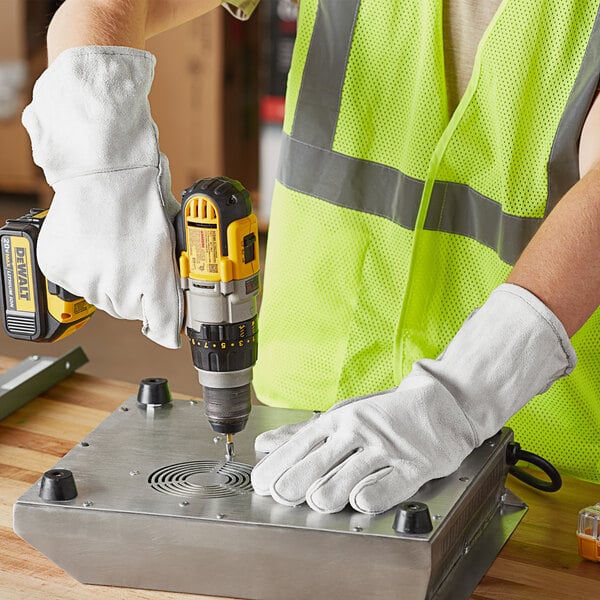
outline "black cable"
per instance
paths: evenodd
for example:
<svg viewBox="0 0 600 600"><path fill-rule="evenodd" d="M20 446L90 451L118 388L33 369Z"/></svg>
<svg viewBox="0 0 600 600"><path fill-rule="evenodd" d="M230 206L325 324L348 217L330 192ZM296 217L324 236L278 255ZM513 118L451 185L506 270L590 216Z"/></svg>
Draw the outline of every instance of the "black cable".
<svg viewBox="0 0 600 600"><path fill-rule="evenodd" d="M521 449L520 445L516 442L510 442L507 447L507 462L509 465L509 471L513 476L527 484L539 490L546 492L554 492L559 490L562 485L562 479L559 473L553 465L545 459L533 453ZM546 481L534 476L515 465L520 460L538 467L549 477L550 481Z"/></svg>

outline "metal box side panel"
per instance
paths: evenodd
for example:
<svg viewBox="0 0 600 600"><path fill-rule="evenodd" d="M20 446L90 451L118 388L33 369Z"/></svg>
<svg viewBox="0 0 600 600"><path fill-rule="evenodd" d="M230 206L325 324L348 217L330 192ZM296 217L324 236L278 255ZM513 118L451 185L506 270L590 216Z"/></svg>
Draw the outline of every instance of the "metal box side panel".
<svg viewBox="0 0 600 600"><path fill-rule="evenodd" d="M470 494L465 501L455 504L441 528L436 532L433 545L432 572L436 574L435 581L432 581L432 589L436 589L455 566L464 554L468 553L470 548L500 508L502 504L502 496L505 491L504 485L508 471L508 466L505 459L507 446L513 438L512 434L498 435L484 443L493 447L497 445L497 450L485 464L478 465L478 469L472 476L475 492ZM502 547L505 540L497 542L498 549Z"/></svg>
<svg viewBox="0 0 600 600"><path fill-rule="evenodd" d="M430 546L421 542L397 544L393 539L322 531L318 532L284 527L258 526L163 517L141 514L119 513L17 503L15 509L16 533L80 582L263 600L280 600L284 598L319 600L335 598L384 600L399 597L413 600L425 598L431 575Z"/></svg>

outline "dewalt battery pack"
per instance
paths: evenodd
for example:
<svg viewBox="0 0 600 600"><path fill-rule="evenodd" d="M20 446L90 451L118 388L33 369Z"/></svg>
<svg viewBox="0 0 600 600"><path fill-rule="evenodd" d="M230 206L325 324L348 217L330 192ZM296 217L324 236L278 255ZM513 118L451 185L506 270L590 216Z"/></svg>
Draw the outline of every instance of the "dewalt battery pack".
<svg viewBox="0 0 600 600"><path fill-rule="evenodd" d="M27 215L7 221L5 226L0 229L0 250L2 257L0 301L3 327L10 337L18 339L41 342L53 342L68 336L87 322L95 309L83 299L46 280L37 263L37 241L47 210L32 209Z"/></svg>

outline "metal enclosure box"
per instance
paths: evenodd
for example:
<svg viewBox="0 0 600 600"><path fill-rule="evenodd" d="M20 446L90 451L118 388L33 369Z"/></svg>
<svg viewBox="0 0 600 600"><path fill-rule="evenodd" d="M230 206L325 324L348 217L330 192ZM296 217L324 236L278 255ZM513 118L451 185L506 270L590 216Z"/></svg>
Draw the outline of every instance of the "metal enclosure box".
<svg viewBox="0 0 600 600"><path fill-rule="evenodd" d="M527 507L505 490L507 444L512 440L512 431L504 429L473 452L452 476L425 484L411 500L428 504L434 528L429 534L400 534L393 530L394 510L372 517L348 509L333 515L319 515L304 505L291 509L252 492L249 472L259 458L252 447L255 436L265 430L311 416L301 411L254 407L247 429L235 438L235 461L224 463L224 441L209 429L201 403L178 400L161 409L142 410L132 396L54 467L73 471L78 491L76 499L60 502L43 501L39 496L39 481L18 500L14 508L14 531L80 582L261 600L342 598L349 599L459 599L468 597L522 517Z"/></svg>

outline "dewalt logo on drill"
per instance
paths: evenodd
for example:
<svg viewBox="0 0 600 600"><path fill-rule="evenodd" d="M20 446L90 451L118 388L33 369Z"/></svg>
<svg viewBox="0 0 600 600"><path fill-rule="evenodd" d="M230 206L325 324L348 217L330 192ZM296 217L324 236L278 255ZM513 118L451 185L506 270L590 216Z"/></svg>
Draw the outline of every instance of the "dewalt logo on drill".
<svg viewBox="0 0 600 600"><path fill-rule="evenodd" d="M29 274L29 263L26 248L18 247L15 250L15 261L17 269L18 291L18 299L21 300L29 301L31 297L31 288Z"/></svg>
<svg viewBox="0 0 600 600"><path fill-rule="evenodd" d="M5 291L8 308L19 311L34 312L35 308L31 259L31 252L29 242L25 237L4 237L3 244L3 257L7 288Z"/></svg>

